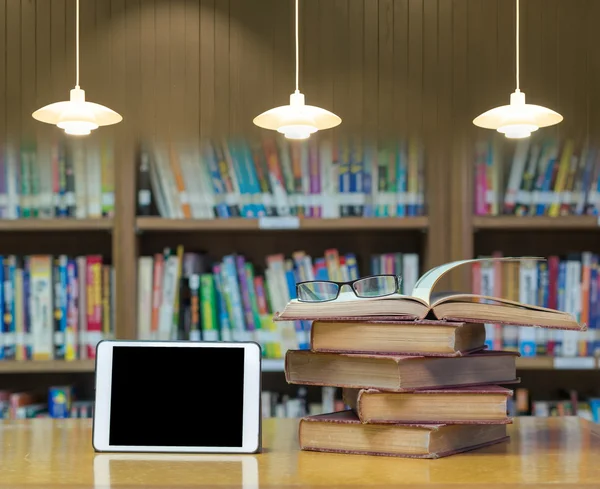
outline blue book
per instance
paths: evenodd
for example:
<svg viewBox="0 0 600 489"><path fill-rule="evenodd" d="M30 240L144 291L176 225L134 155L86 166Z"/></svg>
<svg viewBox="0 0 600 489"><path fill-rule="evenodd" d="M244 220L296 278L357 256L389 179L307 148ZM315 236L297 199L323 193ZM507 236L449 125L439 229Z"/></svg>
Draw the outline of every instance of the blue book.
<svg viewBox="0 0 600 489"><path fill-rule="evenodd" d="M24 257L23 276L23 300L25 305L23 313L24 332L25 340L25 359L30 360L33 358L33 352L32 343L30 338L31 334L31 322L29 302L31 291L30 285L31 281L30 276L30 260L28 256ZM75 266L75 270L77 273L77 266Z"/></svg>
<svg viewBox="0 0 600 489"><path fill-rule="evenodd" d="M562 311L566 311L566 284L567 260L561 260L559 266L558 281L557 306L558 310ZM555 356L562 356L562 349L563 331L554 331L555 339Z"/></svg>
<svg viewBox="0 0 600 489"><path fill-rule="evenodd" d="M405 217L407 214L407 183L408 163L404 143L398 143L395 157L396 159L396 172L397 180L396 191L400 200L397 206L397 217Z"/></svg>
<svg viewBox="0 0 600 489"><path fill-rule="evenodd" d="M243 341L247 339L247 330L243 310L244 312L240 288L237 275L235 260L234 255L228 255L223 257L221 272L224 278L223 288L228 294L231 301L231 305L232 317L230 317L230 323L232 327L233 341Z"/></svg>
<svg viewBox="0 0 600 489"><path fill-rule="evenodd" d="M4 312L3 316L4 328L4 359L13 361L16 357L16 339L15 335L16 331L15 312L15 282L16 258L13 254L4 259Z"/></svg>
<svg viewBox="0 0 600 489"><path fill-rule="evenodd" d="M553 171L554 173L554 167L558 164L558 160L556 158L549 160L549 161L546 167L544 178L541 188L542 195L543 195L551 190ZM548 204L537 204L536 209L536 215L544 215Z"/></svg>
<svg viewBox="0 0 600 489"><path fill-rule="evenodd" d="M215 210L218 217L223 218L232 217L228 206L226 202L226 189L220 173L217 159L212 145L207 144L204 146L203 157L201 163L207 165L209 175L210 175L213 191L215 195Z"/></svg>

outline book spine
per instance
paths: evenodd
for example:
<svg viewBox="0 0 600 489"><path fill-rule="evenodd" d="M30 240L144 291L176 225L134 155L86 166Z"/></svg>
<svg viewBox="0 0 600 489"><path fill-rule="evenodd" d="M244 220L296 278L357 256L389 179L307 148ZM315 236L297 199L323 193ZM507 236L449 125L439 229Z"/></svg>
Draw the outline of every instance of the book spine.
<svg viewBox="0 0 600 489"><path fill-rule="evenodd" d="M223 341L231 341L232 337L231 315L230 314L231 308L230 301L226 292L223 277L222 265L215 265L213 268L213 274L215 285L215 289L217 297L215 302L218 304L219 316L219 323L220 339Z"/></svg>
<svg viewBox="0 0 600 489"><path fill-rule="evenodd" d="M235 260L233 255L228 255L223 258L223 265L222 272L224 289L231 304L230 308L232 321L232 332L234 341L243 341L247 339L244 312L239 284L237 278Z"/></svg>
<svg viewBox="0 0 600 489"><path fill-rule="evenodd" d="M65 360L73 360L77 359L79 322L79 305L78 296L79 290L77 270L77 265L75 260L69 259L67 263L67 323Z"/></svg>
<svg viewBox="0 0 600 489"><path fill-rule="evenodd" d="M14 360L16 356L15 313L15 283L16 257L10 254L4 261L4 314L3 318L4 324L4 359L9 360Z"/></svg>
<svg viewBox="0 0 600 489"><path fill-rule="evenodd" d="M58 360L64 360L66 352L66 304L67 300L66 269L66 256L62 255L55 258L53 262L53 268L52 279L54 294L53 293L54 305L54 358Z"/></svg>
<svg viewBox="0 0 600 489"><path fill-rule="evenodd" d="M540 262L538 265L537 303L537 305L544 307L548 307L549 286L550 288L549 279L549 268L547 262ZM543 328L535 328L536 348L536 356L543 356L547 354L548 332Z"/></svg>
<svg viewBox="0 0 600 489"><path fill-rule="evenodd" d="M30 260L29 256L25 256L23 263L23 322L24 346L25 352L24 354L25 360L31 360L33 357L33 348L31 332L31 310L29 306L31 293L31 283Z"/></svg>
<svg viewBox="0 0 600 489"><path fill-rule="evenodd" d="M217 315L217 310L226 315L226 311L221 311L222 305L218 304L216 299L215 278L212 274L202 274L200 277L200 296L201 318L202 339L205 341L219 341L219 327Z"/></svg>
<svg viewBox="0 0 600 489"><path fill-rule="evenodd" d="M200 304L201 299L200 295L201 285L201 279L199 274L193 273L187 278L189 293L189 341L202 341L202 324Z"/></svg>
<svg viewBox="0 0 600 489"><path fill-rule="evenodd" d="M250 289L246 274L245 265L246 265L245 258L240 255L235 256L236 265L237 279L238 279L240 288L245 322L246 330L252 335L257 326L254 320L250 297Z"/></svg>
<svg viewBox="0 0 600 489"><path fill-rule="evenodd" d="M86 284L87 306L87 358L92 359L96 359L96 346L102 339L102 297L101 293L102 273L102 257L97 255L91 255L86 257Z"/></svg>

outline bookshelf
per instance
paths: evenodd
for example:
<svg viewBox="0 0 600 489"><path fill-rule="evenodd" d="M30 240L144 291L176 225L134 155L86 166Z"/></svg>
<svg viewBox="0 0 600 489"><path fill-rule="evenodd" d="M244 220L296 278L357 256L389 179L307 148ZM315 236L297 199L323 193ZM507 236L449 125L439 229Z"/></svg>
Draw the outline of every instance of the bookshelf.
<svg viewBox="0 0 600 489"><path fill-rule="evenodd" d="M365 262L371 253L402 251L419 253L422 271L444 262L469 258L498 249L508 254L549 255L575 249L598 250L598 218L591 216L547 217L475 216L473 212L473 150L476 139L485 134L471 125L473 116L505 99L513 78L513 2L464 2L321 0L302 2L302 16L318 20L311 35L302 37L304 88L314 104L332 109L345 121L330 137L359 134L384 138L413 133L422 138L425 150L426 216L406 218L372 218L306 219L264 222L254 219L170 219L136 216L137 158L140 143L175 135L186 142L235 135L256 139L264 135L250 124L254 116L288 97L294 71L284 69L292 49L290 32L291 2L259 0L260 7L249 8L246 2L143 2L101 1L91 11L82 5L82 50L96 48L96 56L82 56L82 74L90 97L119 111L124 117L122 124L97 131L114 142L115 218L0 220L0 253L101 253L109 258L116 271L116 338L136 338L137 258L181 244L188 250L202 249L218 257L237 250L256 263L262 263L266 254L304 249L311 253L342 245ZM600 134L599 101L590 81L600 79L600 65L585 61L583 53L596 49L582 34L595 32L592 20L600 17L600 2L589 2L590 12L565 0L556 0L539 16L540 2L524 2L523 20L527 22L523 74L531 102L556 108L565 116L565 123L545 133L562 137L574 133ZM0 93L8 102L0 121L0 133L15 141L36 135L48 139L60 134L55 128L39 127L29 116L41 104L62 98L70 82L72 36L54 35L52 43L43 41L53 33L61 33L72 6L69 2L39 2L35 10L25 1L0 5L1 24L14 27L3 36L0 65L7 67ZM0 374L38 375L47 372L91 373L92 362L15 364L0 362ZM519 369L554 377L557 372L574 377L578 374L557 368L552 357L519 358ZM470 273L458 273L443 287L460 290L470 286ZM52 83L35 86L35 67L39 79L52 66ZM282 372L281 360L264 360L264 371ZM37 44L20 32L28 26L36 31ZM261 76L254 67L264 66L268 76ZM163 30L155 20L169 18ZM268 43L260 37L268 31Z"/></svg>
<svg viewBox="0 0 600 489"><path fill-rule="evenodd" d="M35 361L0 361L0 374L39 374L62 373L93 373L95 370L95 362L91 360L61 361L63 360Z"/></svg>
<svg viewBox="0 0 600 489"><path fill-rule="evenodd" d="M579 230L594 232L600 231L600 223L598 217L589 215L591 216L562 216L558 217L538 216L529 217L507 216L473 216L472 221L473 232L493 230L502 231L516 230L533 231L538 230L542 231L561 232Z"/></svg>
<svg viewBox="0 0 600 489"><path fill-rule="evenodd" d="M100 231L112 231L114 223L112 218L84 219L77 219L65 218L63 219L27 219L5 220L0 220L0 233L21 232L77 232Z"/></svg>
<svg viewBox="0 0 600 489"><path fill-rule="evenodd" d="M372 218L350 217L333 219L273 217L268 217L263 220L240 218L201 220L203 219L166 219L159 217L136 217L136 229L141 232L159 232L224 231L234 232L239 231L282 231L289 230L330 232L341 231L353 231L357 232L377 230L420 231L426 232L429 226L429 221L427 217L387 218Z"/></svg>

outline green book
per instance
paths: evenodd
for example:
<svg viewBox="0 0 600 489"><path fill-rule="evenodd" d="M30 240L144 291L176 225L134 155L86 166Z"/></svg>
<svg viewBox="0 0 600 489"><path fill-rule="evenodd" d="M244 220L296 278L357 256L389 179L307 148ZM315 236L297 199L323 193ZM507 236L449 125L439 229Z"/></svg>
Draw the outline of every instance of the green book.
<svg viewBox="0 0 600 489"><path fill-rule="evenodd" d="M201 313L202 337L204 341L219 341L219 332L217 315L216 292L214 278L213 274L208 273L200 275L200 293Z"/></svg>

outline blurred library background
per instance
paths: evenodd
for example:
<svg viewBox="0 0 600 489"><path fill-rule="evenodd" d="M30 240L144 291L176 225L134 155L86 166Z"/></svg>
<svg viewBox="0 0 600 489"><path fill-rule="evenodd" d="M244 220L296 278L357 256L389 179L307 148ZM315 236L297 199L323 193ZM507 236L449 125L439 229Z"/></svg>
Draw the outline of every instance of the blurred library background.
<svg viewBox="0 0 600 489"><path fill-rule="evenodd" d="M515 80L515 6L513 0L306 0L300 3L300 84L309 104L325 107L341 117L343 124L299 142L255 126L252 118L270 107L286 104L294 83L293 3L275 0L81 0L81 79L90 99L118 110L124 121L82 137L68 136L55 127L34 121L31 112L52 100L62 100L74 77L74 0L9 0L0 2L0 313L0 417L49 417L47 397L57 389L70 399L70 417L90 417L92 412L95 345L102 339L255 340L263 346L263 416L292 417L342 409L341 389L286 385L282 359L287 349L308 347L311 322L275 323L272 318L295 294L295 282L317 278L343 281L375 273L402 274L403 293L409 294L418 277L436 264L482 256L530 256L547 258L531 268L508 262L453 272L440 288L492 295L567 311L589 326L585 334L486 324L489 348L519 351L518 368L522 380L509 407L512 415L537 416L577 415L600 422L600 140L600 61L595 48L595 24L600 15L600 2L589 0L521 0L520 79L529 103L551 107L565 117L562 123L535 131L530 138L516 140L473 125L473 118L491 107L506 104ZM172 393L160 402L181 402L183 393Z"/></svg>

